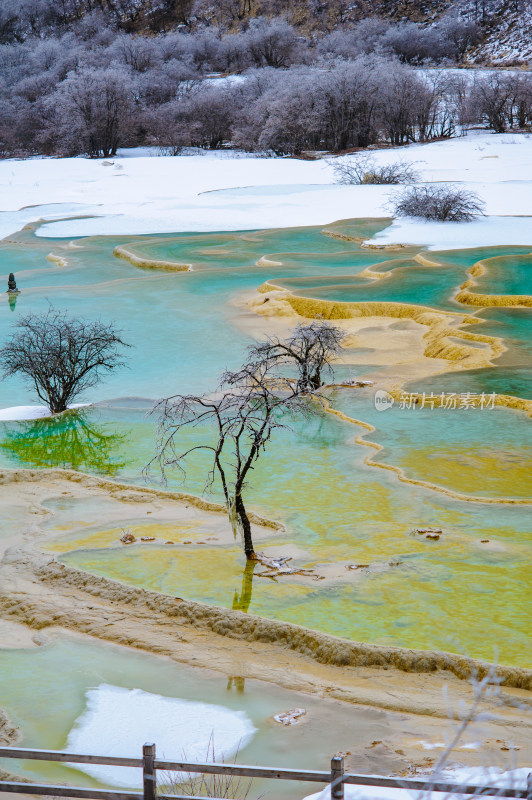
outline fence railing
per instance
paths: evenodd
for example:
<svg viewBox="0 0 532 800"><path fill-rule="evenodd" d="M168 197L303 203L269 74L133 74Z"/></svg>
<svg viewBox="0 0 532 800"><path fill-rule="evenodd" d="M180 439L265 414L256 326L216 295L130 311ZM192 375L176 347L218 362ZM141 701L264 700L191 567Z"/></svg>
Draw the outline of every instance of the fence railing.
<svg viewBox="0 0 532 800"><path fill-rule="evenodd" d="M143 746L142 758L134 758L67 753L59 751L6 747L0 747L0 758L6 758L115 766L143 769L143 792L132 792L10 781L0 781L0 792L31 795L78 798L89 800L223 800L218 798L183 795L165 795L157 792L157 771L223 775L330 784L330 800L344 800L344 785L352 785L397 788L422 792L434 792L481 797L496 797L532 800L532 773L528 774L527 788L503 788L491 785L460 784L429 779L405 779L363 775L344 772L344 758L336 756L332 757L330 771L301 770L219 763L198 763L160 760L156 758L155 744L149 742Z"/></svg>

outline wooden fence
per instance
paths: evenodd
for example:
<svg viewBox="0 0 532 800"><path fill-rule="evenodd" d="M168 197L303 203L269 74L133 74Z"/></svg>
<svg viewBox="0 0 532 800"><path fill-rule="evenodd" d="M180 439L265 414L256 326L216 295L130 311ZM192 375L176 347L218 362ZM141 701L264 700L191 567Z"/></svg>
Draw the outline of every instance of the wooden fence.
<svg viewBox="0 0 532 800"><path fill-rule="evenodd" d="M488 797L532 799L532 772L528 776L527 788L519 789L477 785L467 785L431 780L401 779L345 773L343 758L336 756L332 757L330 771L283 769L220 763L196 763L160 760L156 758L155 744L144 744L142 758L128 758L67 753L58 751L5 747L0 747L0 758L35 760L141 768L143 772L143 792L132 792L9 781L0 781L0 792L72 798L85 798L89 800L223 800L219 798L192 797L188 795L166 795L157 793L157 770L201 774L212 774L327 784L331 783L330 800L344 800L344 785L350 785L398 788L416 791Z"/></svg>

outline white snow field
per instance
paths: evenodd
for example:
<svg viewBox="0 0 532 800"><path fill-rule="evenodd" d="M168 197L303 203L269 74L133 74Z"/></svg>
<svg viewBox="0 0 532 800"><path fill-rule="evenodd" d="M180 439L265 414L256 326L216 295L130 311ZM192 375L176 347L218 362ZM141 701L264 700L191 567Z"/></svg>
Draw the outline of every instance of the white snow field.
<svg viewBox="0 0 532 800"><path fill-rule="evenodd" d="M158 158L153 150L141 149L120 152L118 156L109 160L36 158L0 161L0 236L9 236L28 222L43 219L38 234L47 237L72 237L90 235L128 235L190 231L224 231L326 224L339 219L392 216L388 204L397 186L346 186L335 184L331 160L308 161L289 158L263 158L227 151ZM532 245L532 135L472 133L466 136L435 143L373 151L377 162L384 163L400 159L414 162L423 182L456 182L478 193L485 202L487 216L471 223L431 223L403 218L377 236L376 242L424 244L436 249L505 244ZM77 215L93 218L71 219Z"/></svg>
<svg viewBox="0 0 532 800"><path fill-rule="evenodd" d="M128 689L102 683L99 687L86 691L86 708L74 724L65 746L66 751L97 755L141 757L143 743L156 741L158 757L170 760L206 761L211 741L218 761L230 758L250 741L257 729L245 712L232 710L218 705L160 696L137 689ZM119 787L138 788L142 783L141 769L87 764L71 764L103 783Z"/></svg>
<svg viewBox="0 0 532 800"><path fill-rule="evenodd" d="M448 782L484 786L494 786L505 788L521 789L526 788L529 769L525 768L502 771L496 767L484 768L460 768L442 770L437 779ZM345 789L345 800L419 800L422 793L415 791L399 788L376 787L347 785ZM463 795L446 793L430 792L431 800L465 800ZM330 788L326 787L323 791L307 796L302 800L330 800ZM437 780L432 776L415 775L415 779Z"/></svg>

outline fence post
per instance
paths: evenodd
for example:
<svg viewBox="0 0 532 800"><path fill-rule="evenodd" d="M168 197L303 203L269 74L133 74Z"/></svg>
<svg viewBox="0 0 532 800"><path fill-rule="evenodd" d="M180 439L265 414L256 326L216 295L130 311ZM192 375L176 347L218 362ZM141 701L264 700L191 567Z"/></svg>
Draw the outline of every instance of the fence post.
<svg viewBox="0 0 532 800"><path fill-rule="evenodd" d="M334 756L331 760L331 800L344 800L344 784L342 779L344 772L344 758L339 756Z"/></svg>
<svg viewBox="0 0 532 800"><path fill-rule="evenodd" d="M155 800L156 788L156 773L154 768L155 754L155 743L147 743L143 745L143 796L144 800Z"/></svg>

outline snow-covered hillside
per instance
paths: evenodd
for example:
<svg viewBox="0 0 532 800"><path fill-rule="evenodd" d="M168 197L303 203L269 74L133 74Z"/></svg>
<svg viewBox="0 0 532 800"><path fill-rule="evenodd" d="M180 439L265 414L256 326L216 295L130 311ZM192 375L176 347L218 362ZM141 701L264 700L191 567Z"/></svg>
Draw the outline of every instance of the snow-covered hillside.
<svg viewBox="0 0 532 800"><path fill-rule="evenodd" d="M486 14L482 40L468 59L473 63L491 63L495 65L509 65L520 64L525 65L532 60L532 3L521 0L485 0ZM463 15L475 14L475 8L483 4L476 0L467 0L467 3L461 2L456 3L456 7Z"/></svg>

